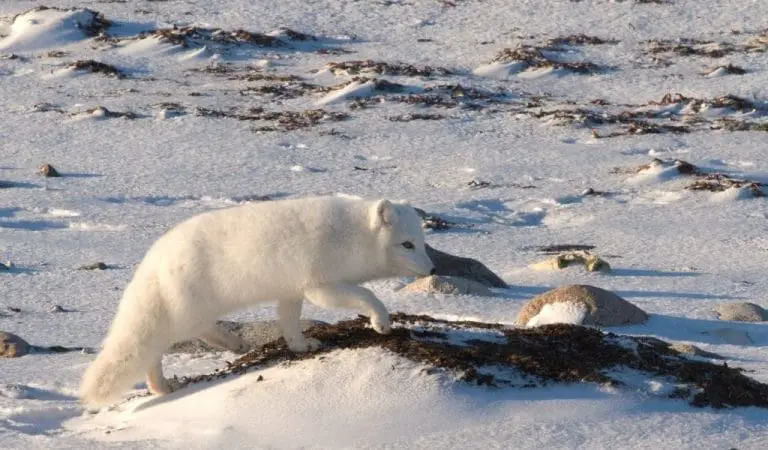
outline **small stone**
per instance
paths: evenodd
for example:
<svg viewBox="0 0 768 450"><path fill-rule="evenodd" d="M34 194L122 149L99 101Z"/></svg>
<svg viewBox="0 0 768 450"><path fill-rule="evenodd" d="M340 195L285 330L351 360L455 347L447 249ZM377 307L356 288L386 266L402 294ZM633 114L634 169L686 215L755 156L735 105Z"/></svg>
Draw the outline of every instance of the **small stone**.
<svg viewBox="0 0 768 450"><path fill-rule="evenodd" d="M612 292L591 285L567 285L543 293L535 297L524 306L518 315L515 323L519 326L526 326L530 320L539 314L545 305L555 303L570 303L586 305L587 313L582 323L583 325L606 326L615 326L639 324L645 323L648 319L648 315L641 309Z"/></svg>
<svg viewBox="0 0 768 450"><path fill-rule="evenodd" d="M40 174L45 177L59 177L61 176L59 172L52 166L49 164L44 164L40 167L39 172Z"/></svg>
<svg viewBox="0 0 768 450"><path fill-rule="evenodd" d="M0 357L19 357L28 354L30 349L30 345L20 337L14 334L0 331Z"/></svg>
<svg viewBox="0 0 768 450"><path fill-rule="evenodd" d="M106 270L110 267L108 265L102 262L95 262L95 263L83 265L83 266L78 267L78 270Z"/></svg>
<svg viewBox="0 0 768 450"><path fill-rule="evenodd" d="M53 305L50 310L50 312L55 313L57 313L66 312L66 311L62 306L57 304L58 305Z"/></svg>
<svg viewBox="0 0 768 450"><path fill-rule="evenodd" d="M0 262L0 272L5 271L10 271L10 270L13 266L13 264L9 261L7 262Z"/></svg>
<svg viewBox="0 0 768 450"><path fill-rule="evenodd" d="M759 322L768 320L768 314L764 308L756 304L748 302L739 302L737 303L730 303L717 305L716 310L716 314L720 320L748 322Z"/></svg>
<svg viewBox="0 0 768 450"><path fill-rule="evenodd" d="M487 287L480 283L460 277L454 276L449 276L434 275L420 278L404 287L403 290L410 292L435 293L439 293L455 295L468 295L493 296L493 293Z"/></svg>
<svg viewBox="0 0 768 450"><path fill-rule="evenodd" d="M721 355L703 350L693 345L685 343L670 343L669 348L678 352L685 355L697 356L702 357L716 359L726 359Z"/></svg>
<svg viewBox="0 0 768 450"><path fill-rule="evenodd" d="M17 313L21 312L21 310L20 308L8 306L7 309L12 312Z"/></svg>

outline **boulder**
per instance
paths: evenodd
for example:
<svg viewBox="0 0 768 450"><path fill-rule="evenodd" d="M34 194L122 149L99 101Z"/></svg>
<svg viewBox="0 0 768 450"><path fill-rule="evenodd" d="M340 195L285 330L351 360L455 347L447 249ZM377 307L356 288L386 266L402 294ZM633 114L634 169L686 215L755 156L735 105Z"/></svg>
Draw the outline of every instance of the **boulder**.
<svg viewBox="0 0 768 450"><path fill-rule="evenodd" d="M716 307L716 313L720 320L750 322L759 322L768 320L768 315L764 308L756 304L748 302L739 302L737 303L733 303L721 304Z"/></svg>
<svg viewBox="0 0 768 450"><path fill-rule="evenodd" d="M14 334L0 331L0 357L19 357L28 354L30 350L30 346L24 339Z"/></svg>
<svg viewBox="0 0 768 450"><path fill-rule="evenodd" d="M435 265L436 275L460 277L480 283L487 287L502 288L508 288L506 282L480 262L474 259L470 258L456 256L437 250L426 244L426 252Z"/></svg>
<svg viewBox="0 0 768 450"><path fill-rule="evenodd" d="M559 303L570 303L583 306L587 311L581 323L585 325L604 326L614 326L640 324L645 323L648 319L647 313L614 293L594 286L586 285L568 285L550 290L535 297L524 306L518 315L516 322L518 326L525 326L542 311L544 305Z"/></svg>
<svg viewBox="0 0 768 450"><path fill-rule="evenodd" d="M457 295L467 295L492 296L493 294L485 285L465 278L454 276L449 276L434 275L420 278L404 287L403 290L410 292L433 293L437 293Z"/></svg>

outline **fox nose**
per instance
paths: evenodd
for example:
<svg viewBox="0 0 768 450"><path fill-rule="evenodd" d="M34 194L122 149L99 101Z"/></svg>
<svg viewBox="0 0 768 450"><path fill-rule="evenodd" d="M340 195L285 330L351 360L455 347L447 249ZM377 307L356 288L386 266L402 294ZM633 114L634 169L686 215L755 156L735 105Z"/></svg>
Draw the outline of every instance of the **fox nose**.
<svg viewBox="0 0 768 450"><path fill-rule="evenodd" d="M430 275L435 275L436 273L436 268L434 268L430 271Z"/></svg>

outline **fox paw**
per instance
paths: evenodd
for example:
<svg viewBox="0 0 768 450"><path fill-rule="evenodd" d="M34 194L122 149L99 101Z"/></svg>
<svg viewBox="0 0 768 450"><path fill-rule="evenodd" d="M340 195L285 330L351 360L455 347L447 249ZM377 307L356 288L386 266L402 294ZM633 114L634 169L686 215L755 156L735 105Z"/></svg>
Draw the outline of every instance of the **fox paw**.
<svg viewBox="0 0 768 450"><path fill-rule="evenodd" d="M376 332L380 334L389 334L391 330L390 320L388 315L380 316L376 315L371 317L371 325Z"/></svg>
<svg viewBox="0 0 768 450"><path fill-rule="evenodd" d="M316 350L321 347L322 344L319 340L311 338L303 338L298 339L293 339L288 342L288 347L291 351L299 353Z"/></svg>

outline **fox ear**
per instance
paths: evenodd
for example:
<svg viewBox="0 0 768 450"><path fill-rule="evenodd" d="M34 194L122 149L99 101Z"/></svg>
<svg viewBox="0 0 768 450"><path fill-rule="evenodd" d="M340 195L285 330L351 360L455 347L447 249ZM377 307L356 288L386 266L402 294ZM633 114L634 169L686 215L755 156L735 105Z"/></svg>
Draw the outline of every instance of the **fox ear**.
<svg viewBox="0 0 768 450"><path fill-rule="evenodd" d="M393 205L389 200L383 199L376 202L371 211L371 225L373 229L378 229L384 227L390 227L396 222L397 214Z"/></svg>

